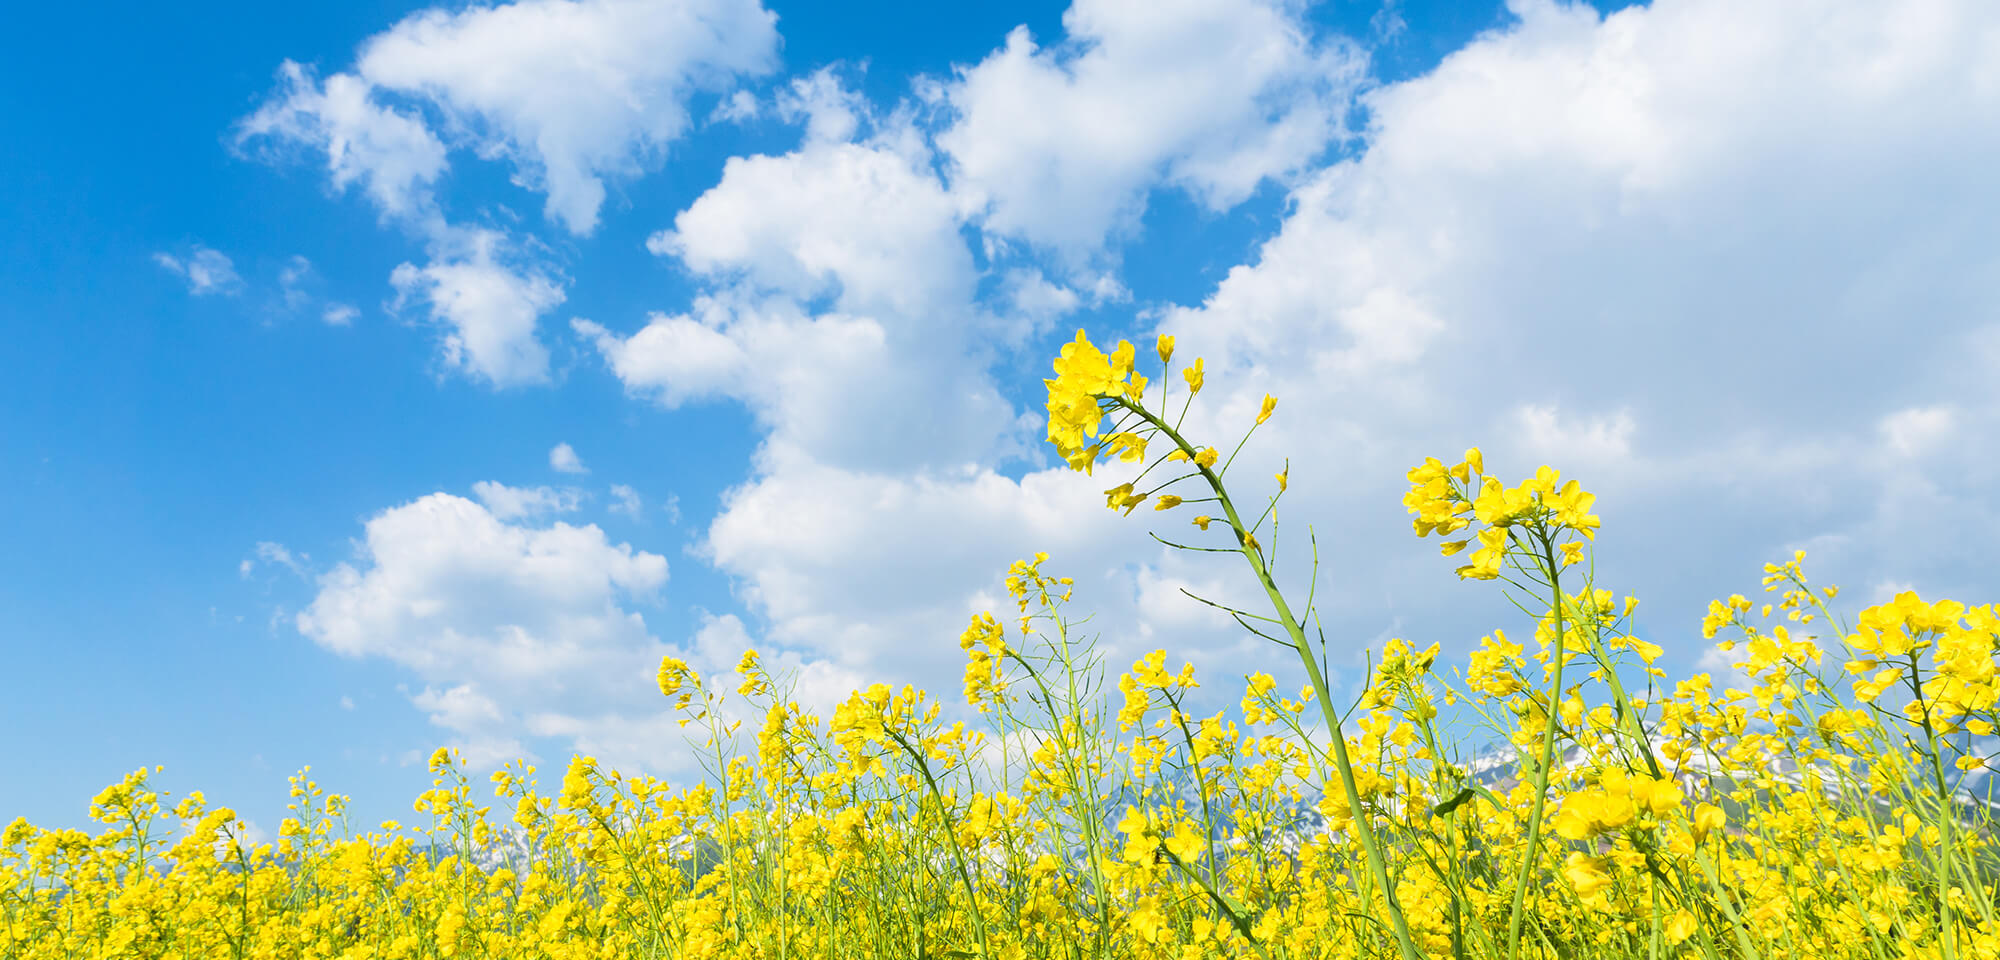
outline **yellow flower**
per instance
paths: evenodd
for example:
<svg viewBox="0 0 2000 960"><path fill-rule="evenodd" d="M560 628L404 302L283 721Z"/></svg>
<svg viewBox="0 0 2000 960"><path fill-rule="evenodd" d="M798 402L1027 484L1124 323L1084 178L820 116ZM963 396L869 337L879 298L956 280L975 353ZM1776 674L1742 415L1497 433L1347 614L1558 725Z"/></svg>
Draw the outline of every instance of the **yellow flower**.
<svg viewBox="0 0 2000 960"><path fill-rule="evenodd" d="M1693 837L1698 843L1705 839L1709 833L1723 827L1726 822L1726 817L1721 807L1708 803L1701 803L1696 806L1692 814Z"/></svg>
<svg viewBox="0 0 2000 960"><path fill-rule="evenodd" d="M1193 864L1199 861L1206 851L1207 843L1205 838L1194 830L1190 821L1183 820L1175 826L1173 833L1165 840L1165 845L1170 853L1183 864Z"/></svg>
<svg viewBox="0 0 2000 960"><path fill-rule="evenodd" d="M1219 459L1219 452L1214 447L1205 447L1195 455L1194 461L1197 466L1205 469L1213 466Z"/></svg>
<svg viewBox="0 0 2000 960"><path fill-rule="evenodd" d="M657 676L658 685L663 696L672 697L681 692L690 672L688 665L684 661L671 657L663 657Z"/></svg>
<svg viewBox="0 0 2000 960"><path fill-rule="evenodd" d="M1057 377L1043 381L1047 389L1048 439L1073 469L1085 470L1093 458L1083 456L1097 435L1105 413L1100 401L1124 397L1136 397L1143 389L1144 379L1133 380L1133 346L1123 340L1109 357L1091 343L1083 330L1078 330L1075 341L1065 344L1053 365Z"/></svg>
<svg viewBox="0 0 2000 960"><path fill-rule="evenodd" d="M1175 347L1175 336L1163 334L1158 337L1156 344L1156 351L1160 359L1164 363L1170 362Z"/></svg>
<svg viewBox="0 0 2000 960"><path fill-rule="evenodd" d="M1613 878L1606 868L1606 860L1578 852L1570 854L1563 869L1564 876L1580 896L1589 899L1614 883Z"/></svg>
<svg viewBox="0 0 2000 960"><path fill-rule="evenodd" d="M1288 483L1289 467L1288 465L1282 470L1275 475L1281 493L1288 489Z"/></svg>
<svg viewBox="0 0 2000 960"><path fill-rule="evenodd" d="M1677 910L1665 926L1664 935L1669 945L1677 946L1693 935L1697 928L1697 921L1693 914L1684 909Z"/></svg>
<svg viewBox="0 0 2000 960"><path fill-rule="evenodd" d="M1192 523L1205 531L1214 518L1206 515L1202 515L1193 518Z"/></svg>
<svg viewBox="0 0 2000 960"><path fill-rule="evenodd" d="M1193 364L1183 370L1183 376L1190 389L1191 393L1199 393L1204 383L1204 359L1198 357Z"/></svg>
<svg viewBox="0 0 2000 960"><path fill-rule="evenodd" d="M1164 494L1159 497L1155 507L1155 511L1162 511L1174 508L1183 502L1181 497L1169 494Z"/></svg>
<svg viewBox="0 0 2000 960"><path fill-rule="evenodd" d="M1274 396L1267 394L1263 399L1255 423L1259 426L1270 417L1274 411L1277 402Z"/></svg>
<svg viewBox="0 0 2000 960"><path fill-rule="evenodd" d="M1133 433L1127 432L1117 432L1106 437L1103 445L1108 449L1110 455L1118 456L1121 462L1129 463L1140 462L1144 460L1147 444L1146 440Z"/></svg>
<svg viewBox="0 0 2000 960"><path fill-rule="evenodd" d="M1107 497L1107 507L1111 509L1123 509L1128 516L1136 507L1147 499L1147 495L1135 492L1133 485L1129 482L1103 491Z"/></svg>
<svg viewBox="0 0 2000 960"><path fill-rule="evenodd" d="M1506 554L1507 532L1504 528L1492 527L1481 531L1473 538L1480 544L1470 557L1470 563L1457 569L1456 574L1463 579L1493 580L1498 578Z"/></svg>

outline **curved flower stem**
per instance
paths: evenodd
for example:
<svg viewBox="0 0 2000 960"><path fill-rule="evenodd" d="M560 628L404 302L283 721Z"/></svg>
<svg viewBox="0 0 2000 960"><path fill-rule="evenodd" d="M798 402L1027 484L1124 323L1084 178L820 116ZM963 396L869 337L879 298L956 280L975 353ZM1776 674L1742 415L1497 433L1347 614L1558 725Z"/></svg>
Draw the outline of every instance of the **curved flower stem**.
<svg viewBox="0 0 2000 960"><path fill-rule="evenodd" d="M1249 533L1219 477L1210 467L1199 467L1201 476L1213 491L1239 541L1240 550L1266 592L1289 641L1306 670L1327 727L1335 766L1356 834L1362 845L1370 877L1385 899L1400 953L1407 960L1418 960L1424 955L1416 948L1389 878L1374 826L1362 807L1342 724L1334 708L1325 676L1310 650L1301 621L1294 614L1274 580L1261 551L1251 546ZM1136 413L1173 441L1192 460L1199 451L1172 426L1126 398L1116 398L1117 404Z"/></svg>
<svg viewBox="0 0 2000 960"><path fill-rule="evenodd" d="M952 821L939 785L932 772L919 745L912 743L900 733L885 724L884 733L896 742L899 748L912 759L938 808L947 846L950 850L957 873L968 898L967 907L972 916L982 959L993 957L976 887L971 878L964 854L956 838Z"/></svg>

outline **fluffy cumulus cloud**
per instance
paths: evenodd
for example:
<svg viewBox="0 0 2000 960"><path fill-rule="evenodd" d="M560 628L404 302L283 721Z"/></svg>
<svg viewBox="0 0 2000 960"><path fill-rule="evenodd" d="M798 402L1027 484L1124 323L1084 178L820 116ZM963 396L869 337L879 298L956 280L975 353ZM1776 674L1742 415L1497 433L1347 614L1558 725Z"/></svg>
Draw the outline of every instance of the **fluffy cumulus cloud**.
<svg viewBox="0 0 2000 960"><path fill-rule="evenodd" d="M548 352L536 333L539 317L566 299L561 285L538 268L512 262L504 235L490 230L460 231L445 248L450 251L420 267L410 262L399 265L391 275L397 309L421 301L439 334L440 359L447 369L462 372L500 388L539 383L548 380Z"/></svg>
<svg viewBox="0 0 2000 960"><path fill-rule="evenodd" d="M1682 0L1601 17L1587 7L1517 2L1514 22L1450 55L1433 73L1367 93L1366 150L1302 183L1280 232L1199 306L1168 311L1159 325L1209 355L1218 411L1241 410L1267 389L1285 398L1272 455L1290 454L1304 514L1342 518L1356 549L1340 574L1380 596L1406 595L1413 575L1446 589L1441 560L1414 567L1377 558L1410 555L1407 527L1342 510L1393 520L1398 472L1421 457L1486 443L1489 465L1520 475L1544 461L1569 466L1602 495L1604 572L1617 586L1653 597L1654 629L1683 636L1705 597L1741 590L1760 563L1812 542L1823 570L1843 579L1920 579L1939 591L1964 586L1966 545L1996 531L1969 477L1991 471L1924 468L1920 456L1969 423L1994 424L1994 391L1960 370L1993 341L1995 240L1983 225L2000 209L2000 193L1978 160L2000 153L2000 131L1978 120L1999 105L2000 17L1986 4L1937 2L1904 7Z"/></svg>
<svg viewBox="0 0 2000 960"><path fill-rule="evenodd" d="M776 18L755 0L522 0L516 3L451 10L432 8L410 16L364 46L356 71L366 83L425 101L474 138L482 152L507 156L523 184L547 194L547 214L577 234L593 231L606 195L605 179L635 176L689 127L687 99L697 91L726 91L739 77L763 74L776 67Z"/></svg>
<svg viewBox="0 0 2000 960"><path fill-rule="evenodd" d="M357 183L386 217L408 217L433 213L432 185L447 171L447 147L416 112L386 106L373 99L368 81L344 72L320 82L309 68L288 60L279 68L279 89L255 112L241 122L237 132L238 146L300 147L322 151L333 188L341 191Z"/></svg>
<svg viewBox="0 0 2000 960"><path fill-rule="evenodd" d="M957 120L937 138L951 165L955 187L984 208L987 229L1082 257L1096 251L1108 232L1131 225L1150 186L1173 183L1216 211L1241 203L1263 180L1299 170L1339 135L1352 91L1363 76L1365 54L1338 38L1315 39L1302 21L1303 4L1281 0L1078 0L1064 13L1065 40L1052 48L1039 48L1024 26L1010 33L1003 48L960 72L941 92Z"/></svg>
<svg viewBox="0 0 2000 960"><path fill-rule="evenodd" d="M609 183L629 179L656 165L689 125L688 100L703 92L726 93L739 79L764 74L776 66L775 17L755 0L520 0L516 3L418 11L363 44L355 68L320 78L312 69L287 60L280 66L278 89L237 127L236 145L270 154L301 150L322 154L334 190L359 185L385 219L423 240L429 261L400 265L391 278L399 302L428 300L431 316L446 333L438 340L444 366L500 387L548 381L548 355L535 333L540 316L564 299L563 282L531 243L498 227L453 224L437 191L454 149L468 148L481 158L506 160L518 184L546 195L546 216L573 234L590 234L598 223ZM323 314L329 324L351 322L353 310L335 304Z"/></svg>
<svg viewBox="0 0 2000 960"><path fill-rule="evenodd" d="M687 314L656 314L645 327L625 335L589 320L574 323L631 391L670 406L701 399L731 398L748 404L771 430L771 443L827 464L905 467L963 463L985 456L999 437L1013 429L1012 412L974 360L980 334L992 321L973 305L977 278L955 205L901 127L860 142L809 141L791 154L731 159L718 183L648 242L653 252L676 259L711 286Z"/></svg>
<svg viewBox="0 0 2000 960"><path fill-rule="evenodd" d="M613 542L595 525L523 523L506 505L525 493L483 484L479 493L497 508L441 492L384 511L368 520L355 558L320 575L316 598L295 620L300 633L343 656L382 658L412 670L426 685L411 701L482 759L497 760L522 749L521 737L535 728L569 725L588 732L608 713L632 718L658 711L657 693L646 697L647 681L668 648L652 637L640 608L655 602L669 575L665 558ZM621 758L653 762L673 752L670 739L645 756Z"/></svg>

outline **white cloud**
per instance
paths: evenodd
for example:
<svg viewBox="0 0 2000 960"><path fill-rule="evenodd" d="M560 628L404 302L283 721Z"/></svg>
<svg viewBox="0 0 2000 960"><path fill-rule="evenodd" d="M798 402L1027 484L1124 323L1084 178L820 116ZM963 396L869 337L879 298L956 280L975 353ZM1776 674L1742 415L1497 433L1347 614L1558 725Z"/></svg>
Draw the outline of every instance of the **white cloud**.
<svg viewBox="0 0 2000 960"><path fill-rule="evenodd" d="M621 513L635 519L641 516L643 509L643 502L641 496L633 487L622 484L614 484L609 488L614 501L609 508L612 512Z"/></svg>
<svg viewBox="0 0 2000 960"><path fill-rule="evenodd" d="M2000 13L1981 3L1937 3L1913 8L1687 1L1627 9L1602 20L1589 7L1517 2L1518 21L1450 55L1433 73L1367 93L1367 150L1314 175L1294 191L1282 230L1196 309L1169 310L1158 325L1207 358L1219 417L1270 390L1285 401L1265 455L1293 456L1294 514L1342 518L1351 552L1369 562L1336 561L1335 580L1379 596L1450 587L1430 567L1378 561L1419 551L1394 509L1401 471L1425 455L1447 456L1478 442L1497 471L1521 475L1546 459L1599 493L1601 573L1650 599L1651 627L1683 641L1708 597L1732 593L1801 531L1845 538L1815 559L1842 580L1910 566L1963 582L1967 541L1995 520L1967 482L1879 455L1928 450L1942 431L1997 419L1992 389L1936 373L1974 350L1996 301L1985 277L2000 253L1985 223L2000 210L2000 190L1973 159L2000 155L2000 131L1977 120L2000 106ZM1417 621L1413 628L1476 636L1478 622Z"/></svg>
<svg viewBox="0 0 2000 960"><path fill-rule="evenodd" d="M704 551L718 567L738 577L743 597L772 620L770 639L853 668L875 667L891 651L937 668L963 656L951 642L974 607L974 593L995 590L1008 562L1044 548L1079 563L1076 553L1089 549L1089 563L1113 562L1103 548L1120 537L1090 477L1065 474L1033 474L1020 484L986 470L957 475L858 472L801 461L784 463L729 494L708 533Z"/></svg>
<svg viewBox="0 0 2000 960"><path fill-rule="evenodd" d="M489 481L480 481L473 485L474 496L497 518L503 521L527 518L532 519L550 514L572 512L578 508L582 492L574 489L560 489L544 486L530 488L512 487Z"/></svg>
<svg viewBox="0 0 2000 960"><path fill-rule="evenodd" d="M1930 451L1951 435L1957 418L1954 409L1947 405L1903 409L1884 417L1878 426L1884 441L1891 450L1904 457L1916 456Z"/></svg>
<svg viewBox="0 0 2000 960"><path fill-rule="evenodd" d="M1631 439L1637 424L1627 410L1596 417L1567 417L1553 405L1523 404L1514 411L1525 449L1547 459L1575 463L1580 462L1595 463L1627 457L1631 452Z"/></svg>
<svg viewBox="0 0 2000 960"><path fill-rule="evenodd" d="M310 298L310 294L304 289L304 285L314 277L314 270L310 260L304 256L296 254L289 258L279 275L280 298L287 310L296 311L304 307Z"/></svg>
<svg viewBox="0 0 2000 960"><path fill-rule="evenodd" d="M867 143L808 142L790 155L730 159L721 181L648 242L653 252L676 257L712 286L685 315L655 314L645 328L626 336L585 320L572 326L598 350L629 390L669 405L727 397L746 402L772 430L772 446L795 448L822 462L841 464L954 464L979 456L1012 427L1013 414L987 377L966 372L980 332L1004 325L973 308L976 276L955 205L901 129L889 129Z"/></svg>
<svg viewBox="0 0 2000 960"><path fill-rule="evenodd" d="M1161 181L1180 186L1213 210L1227 209L1247 198L1261 181L1300 169L1338 135L1351 93L1361 79L1366 56L1349 44L1313 40L1294 3L1259 0L1077 0L1062 17L1067 41L1054 49L1038 49L1024 27L1014 29L1001 49L959 74L942 92L957 119L937 140L952 162L953 186L986 208L986 228L1060 250L1075 260L1096 251L1108 233L1134 223L1147 190Z"/></svg>
<svg viewBox="0 0 2000 960"><path fill-rule="evenodd" d="M550 712L606 711L631 718L664 708L647 679L669 648L653 639L637 606L653 599L669 577L665 558L610 542L599 528L561 523L536 528L506 521L476 502L439 492L369 518L354 561L339 564L318 579L318 594L295 621L301 633L341 656L384 659L413 671L427 686L411 700L473 755L488 763L521 752L531 716ZM642 760L657 761L676 754L675 742L661 742Z"/></svg>
<svg viewBox="0 0 2000 960"><path fill-rule="evenodd" d="M288 60L279 67L280 91L239 125L236 141L239 147L259 142L275 145L295 143L323 150L334 189L343 190L358 181L386 217L421 217L432 212L435 201L431 188L447 169L446 147L417 114L379 105L373 100L369 82L348 73L336 74L320 84L306 67Z"/></svg>
<svg viewBox="0 0 2000 960"><path fill-rule="evenodd" d="M866 100L841 82L834 67L828 66L808 75L795 78L776 98L776 114L787 122L806 121L806 139L810 142L844 142L852 140L869 110Z"/></svg>
<svg viewBox="0 0 2000 960"><path fill-rule="evenodd" d="M613 371L632 391L652 394L664 405L677 406L692 399L739 393L748 365L742 345L718 328L728 320L718 313L706 324L686 315L672 316L654 312L645 327L628 338L621 338L601 325L581 318L572 321L572 328L595 345Z"/></svg>
<svg viewBox="0 0 2000 960"><path fill-rule="evenodd" d="M569 474L585 474L589 472L572 446L565 441L552 447L548 456L549 466L558 472Z"/></svg>
<svg viewBox="0 0 2000 960"><path fill-rule="evenodd" d="M563 302L565 295L558 283L534 268L507 264L504 236L493 230L457 231L447 252L420 268L410 263L400 264L390 279L398 294L394 306L398 310L417 298L427 302L431 319L444 331L439 342L442 361L447 367L482 379L500 388L548 381L548 353L535 334L539 316Z"/></svg>
<svg viewBox="0 0 2000 960"><path fill-rule="evenodd" d="M431 8L412 15L364 44L356 70L366 84L425 100L474 139L483 156L508 158L520 183L547 194L547 214L578 235L593 231L606 193L606 180L634 177L688 128L687 98L700 91L726 91L738 77L762 75L777 66L775 17L754 0L522 0L514 3L457 9Z"/></svg>
<svg viewBox="0 0 2000 960"><path fill-rule="evenodd" d="M315 314L326 326L349 327L359 315L359 310L352 305L324 299L318 292L323 286L322 279L312 262L306 256L294 254L278 272L278 304L285 315Z"/></svg>
<svg viewBox="0 0 2000 960"><path fill-rule="evenodd" d="M302 554L296 555L282 544L268 541L256 543L253 553L253 557L244 559L239 565L239 574L247 578L254 570L258 563L281 566L302 579L309 575L305 564L310 558Z"/></svg>
<svg viewBox="0 0 2000 960"><path fill-rule="evenodd" d="M1017 345L1029 336L1047 331L1060 318L1078 309L1082 301L1074 289L1050 282L1040 271L1024 268L1014 268L1006 274L1003 285L1008 314L1015 322L1014 328L1003 332L1001 340Z"/></svg>
<svg viewBox="0 0 2000 960"><path fill-rule="evenodd" d="M528 757L529 752L519 738L507 734L515 724L496 701L479 691L475 683L463 683L441 690L429 686L410 698L412 705L425 712L431 724L456 733L460 737L454 745L464 754L464 761L469 769L476 771L496 769L515 759Z"/></svg>
<svg viewBox="0 0 2000 960"><path fill-rule="evenodd" d="M812 144L785 156L732 157L725 165L722 181L676 217L673 230L656 233L647 243L656 254L676 256L698 274L719 277L739 276L754 287L804 299L833 294L840 309L851 312L891 311L903 316L943 306L960 307L969 300L973 274L970 253L957 231L957 209L935 177L889 146L844 143Z"/></svg>
<svg viewBox="0 0 2000 960"><path fill-rule="evenodd" d="M762 112L762 107L757 97L747 90L737 90L728 97L721 99L709 117L709 123L743 123L757 118Z"/></svg>
<svg viewBox="0 0 2000 960"><path fill-rule="evenodd" d="M233 296L243 291L243 283L230 258L218 251L197 244L190 255L184 258L157 251L152 257L158 265L182 278L187 283L189 293L194 296L224 295Z"/></svg>
<svg viewBox="0 0 2000 960"><path fill-rule="evenodd" d="M447 148L419 113L382 105L369 81L346 72L320 82L305 68L288 60L280 70L281 91L237 127L237 146L306 147L325 152L333 188L340 191L359 181L383 217L415 232L427 246L427 264L402 263L391 274L395 311L416 300L426 300L430 317L445 331L438 343L443 366L500 387L547 382L548 354L535 335L539 315L564 301L563 285L529 251L499 228L455 226L446 219L433 188L448 170ZM304 294L296 287L311 267L298 257L280 283L288 306L296 310ZM347 304L329 303L321 313L322 321L333 326L349 326L359 313Z"/></svg>
<svg viewBox="0 0 2000 960"><path fill-rule="evenodd" d="M709 91L726 93L739 78L767 73L777 65L775 16L753 0L521 0L510 4L420 10L364 43L354 69L324 78L289 60L280 65L277 90L236 128L235 145L273 153L299 147L323 153L334 190L360 184L385 219L417 233L430 249L427 264L404 263L390 276L400 305L421 297L447 334L439 340L445 367L503 387L548 381L548 355L534 335L538 317L564 300L563 282L497 228L453 225L437 195L454 148L471 147L478 157L508 161L518 184L547 194L547 215L581 236L595 229L610 181L629 179L652 167L688 126L688 98ZM328 324L347 325L353 308L331 304L321 315Z"/></svg>

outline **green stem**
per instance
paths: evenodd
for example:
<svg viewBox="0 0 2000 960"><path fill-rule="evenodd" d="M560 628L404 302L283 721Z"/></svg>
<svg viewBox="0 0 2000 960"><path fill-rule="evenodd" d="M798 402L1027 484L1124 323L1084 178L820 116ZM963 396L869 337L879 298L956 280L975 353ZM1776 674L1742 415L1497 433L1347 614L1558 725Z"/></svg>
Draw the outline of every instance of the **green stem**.
<svg viewBox="0 0 2000 960"><path fill-rule="evenodd" d="M1563 594L1560 587L1560 573L1553 556L1553 548L1546 536L1538 536L1553 595L1552 611L1554 644L1552 654L1552 676L1542 737L1540 756L1535 774L1533 799L1526 838L1527 848L1518 873L1509 916L1508 960L1517 960L1525 896L1540 854L1541 827L1546 805L1547 786L1554 759L1555 735L1559 718L1564 663Z"/></svg>
<svg viewBox="0 0 2000 960"><path fill-rule="evenodd" d="M958 874L968 898L967 909L972 915L982 958L992 958L992 954L976 888L973 883L964 856L953 830L952 822L939 786L920 750L899 733L885 725L884 731L914 761L939 809L939 815Z"/></svg>
<svg viewBox="0 0 2000 960"><path fill-rule="evenodd" d="M1952 794L1943 766L1939 735L1929 716L1929 707L1922 695L1921 658L1915 650L1910 653L1911 685L1920 708L1919 716L1921 728L1924 732L1938 797L1938 822L1939 840L1933 856L1933 867L1936 877L1939 920L1939 934L1944 960L1956 960L1956 926L1953 921L1950 900L1953 837L1951 827L1956 815Z"/></svg>

